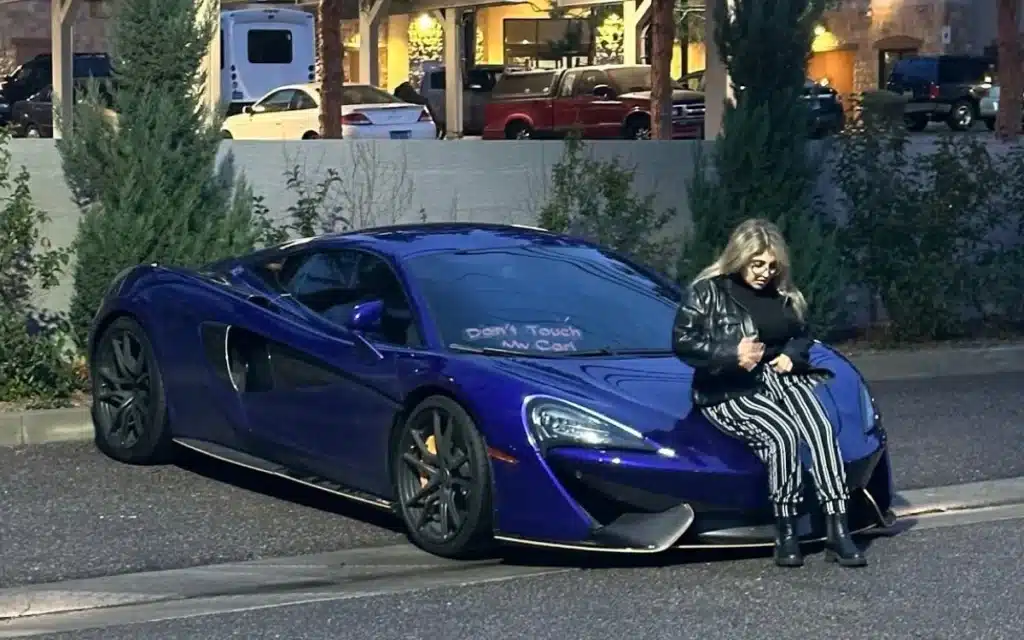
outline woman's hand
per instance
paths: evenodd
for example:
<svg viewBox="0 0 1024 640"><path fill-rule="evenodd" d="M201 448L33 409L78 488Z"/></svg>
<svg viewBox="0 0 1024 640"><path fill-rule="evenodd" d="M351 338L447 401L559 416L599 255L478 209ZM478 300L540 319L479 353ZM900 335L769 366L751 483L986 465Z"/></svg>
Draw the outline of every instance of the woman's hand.
<svg viewBox="0 0 1024 640"><path fill-rule="evenodd" d="M764 344L758 341L757 338L743 337L738 346L738 355L739 365L748 371L753 370L760 361L763 356L765 348Z"/></svg>
<svg viewBox="0 0 1024 640"><path fill-rule="evenodd" d="M779 373L787 373L791 371L793 367L793 363L789 355L781 354L768 363Z"/></svg>

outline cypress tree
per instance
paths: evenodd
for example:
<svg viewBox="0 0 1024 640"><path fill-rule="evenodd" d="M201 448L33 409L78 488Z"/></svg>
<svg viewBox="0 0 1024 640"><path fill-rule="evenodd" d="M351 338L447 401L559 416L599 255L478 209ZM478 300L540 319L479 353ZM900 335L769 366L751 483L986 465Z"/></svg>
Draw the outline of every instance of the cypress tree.
<svg viewBox="0 0 1024 640"><path fill-rule="evenodd" d="M112 23L113 76L109 88L113 117L105 110L98 83L92 82L85 101L75 107L73 134L58 142L65 178L82 213L75 242L76 259L70 317L79 344L83 345L91 320L111 279L125 267L152 262L193 267L254 247L266 225L261 213L254 213L252 192L236 171L230 153L219 159L221 113L209 114L202 99L206 78L202 65L219 18L215 10L202 15L197 0L119 0Z"/></svg>
<svg viewBox="0 0 1024 640"><path fill-rule="evenodd" d="M792 245L794 277L810 302L810 320L817 330L830 329L836 320L841 283L840 264L833 225L813 196L822 160L808 145L809 108L803 94L815 23L821 18L825 0L737 0L732 14L718 13L712 33L724 59L733 88L734 101L726 101L722 132L710 151L698 155L693 178L688 182L692 227L679 268L681 278L691 278L720 252L733 228L746 217L767 218L780 226Z"/></svg>

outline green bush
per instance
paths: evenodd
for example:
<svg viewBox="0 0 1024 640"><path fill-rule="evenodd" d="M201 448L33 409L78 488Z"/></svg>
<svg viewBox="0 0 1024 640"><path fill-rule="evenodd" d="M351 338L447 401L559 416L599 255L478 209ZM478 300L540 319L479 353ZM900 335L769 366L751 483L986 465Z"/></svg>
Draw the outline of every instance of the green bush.
<svg viewBox="0 0 1024 640"><path fill-rule="evenodd" d="M676 239L669 236L666 227L676 215L675 209L655 210L653 193L641 198L635 194L633 186L635 170L622 166L618 160L599 160L587 154L583 142L571 136L566 142L562 158L553 166L547 200L538 215L538 226L555 232L568 233L603 244L637 261L667 273L674 269Z"/></svg>
<svg viewBox="0 0 1024 640"><path fill-rule="evenodd" d="M947 339L973 334L979 321L991 327L1021 321L1024 310L1024 247L1020 241L1024 232L1024 148L994 149L972 136L948 134L939 137L934 144L910 139L900 119L879 116L870 105L864 104L861 116L841 135L835 159L835 174L847 215L842 236L844 257L854 277L880 298L889 318L889 338L900 341Z"/></svg>
<svg viewBox="0 0 1024 640"><path fill-rule="evenodd" d="M681 281L689 281L723 249L734 227L747 218L765 218L779 225L792 246L793 276L809 302L808 321L816 333L827 334L842 320L840 309L844 281L834 226L815 194L822 158L808 145L807 106L802 97L806 63L811 51L812 31L823 5L813 0L738 0L732 17L718 19L713 29L735 89L735 103L727 102L723 118L723 132L710 150L697 152L693 176L687 183L691 222L677 270Z"/></svg>
<svg viewBox="0 0 1024 640"><path fill-rule="evenodd" d="M45 290L55 287L59 275L69 258L69 251L52 249L41 228L50 221L46 213L35 208L29 188L29 176L24 168L12 175L11 156L7 147L8 137L6 132L0 132L0 254L0 402L27 401L31 407L59 404L80 388L80 381L75 374L72 351L62 344L59 317L56 323L36 309L33 303L34 287Z"/></svg>
<svg viewBox="0 0 1024 640"><path fill-rule="evenodd" d="M120 0L112 22L112 49L115 53L112 92L116 124L103 111L100 97L92 90L84 104L76 105L74 134L58 142L67 183L83 213L75 242L76 260L70 318L80 344L84 343L91 320L111 279L126 266L154 262L193 267L253 248L270 228L254 205L251 190L237 175L230 154L218 163L220 140L219 113L209 120L200 95L206 78L200 67L218 18L214 11L197 20L196 0Z"/></svg>

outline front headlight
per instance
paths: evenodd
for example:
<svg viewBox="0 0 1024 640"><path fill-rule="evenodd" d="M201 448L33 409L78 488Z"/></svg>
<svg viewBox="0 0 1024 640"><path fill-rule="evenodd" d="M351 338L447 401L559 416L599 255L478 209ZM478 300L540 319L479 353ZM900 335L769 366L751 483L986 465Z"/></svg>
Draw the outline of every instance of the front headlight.
<svg viewBox="0 0 1024 640"><path fill-rule="evenodd" d="M602 448L659 451L658 447L649 441L638 431L580 405L548 396L528 396L523 403L523 418L537 447L542 450L557 446L589 446Z"/></svg>
<svg viewBox="0 0 1024 640"><path fill-rule="evenodd" d="M866 385L862 383L860 388L861 390L861 410L864 421L864 425L865 431L870 431L875 428L879 416L873 399L869 390Z"/></svg>

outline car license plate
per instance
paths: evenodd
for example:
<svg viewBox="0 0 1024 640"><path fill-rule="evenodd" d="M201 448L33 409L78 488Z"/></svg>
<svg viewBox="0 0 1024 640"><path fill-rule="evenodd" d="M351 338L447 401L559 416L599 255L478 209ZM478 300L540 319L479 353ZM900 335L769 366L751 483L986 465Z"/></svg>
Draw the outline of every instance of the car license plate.
<svg viewBox="0 0 1024 640"><path fill-rule="evenodd" d="M412 131L405 130L403 131L391 131L389 136L393 139L409 139Z"/></svg>

